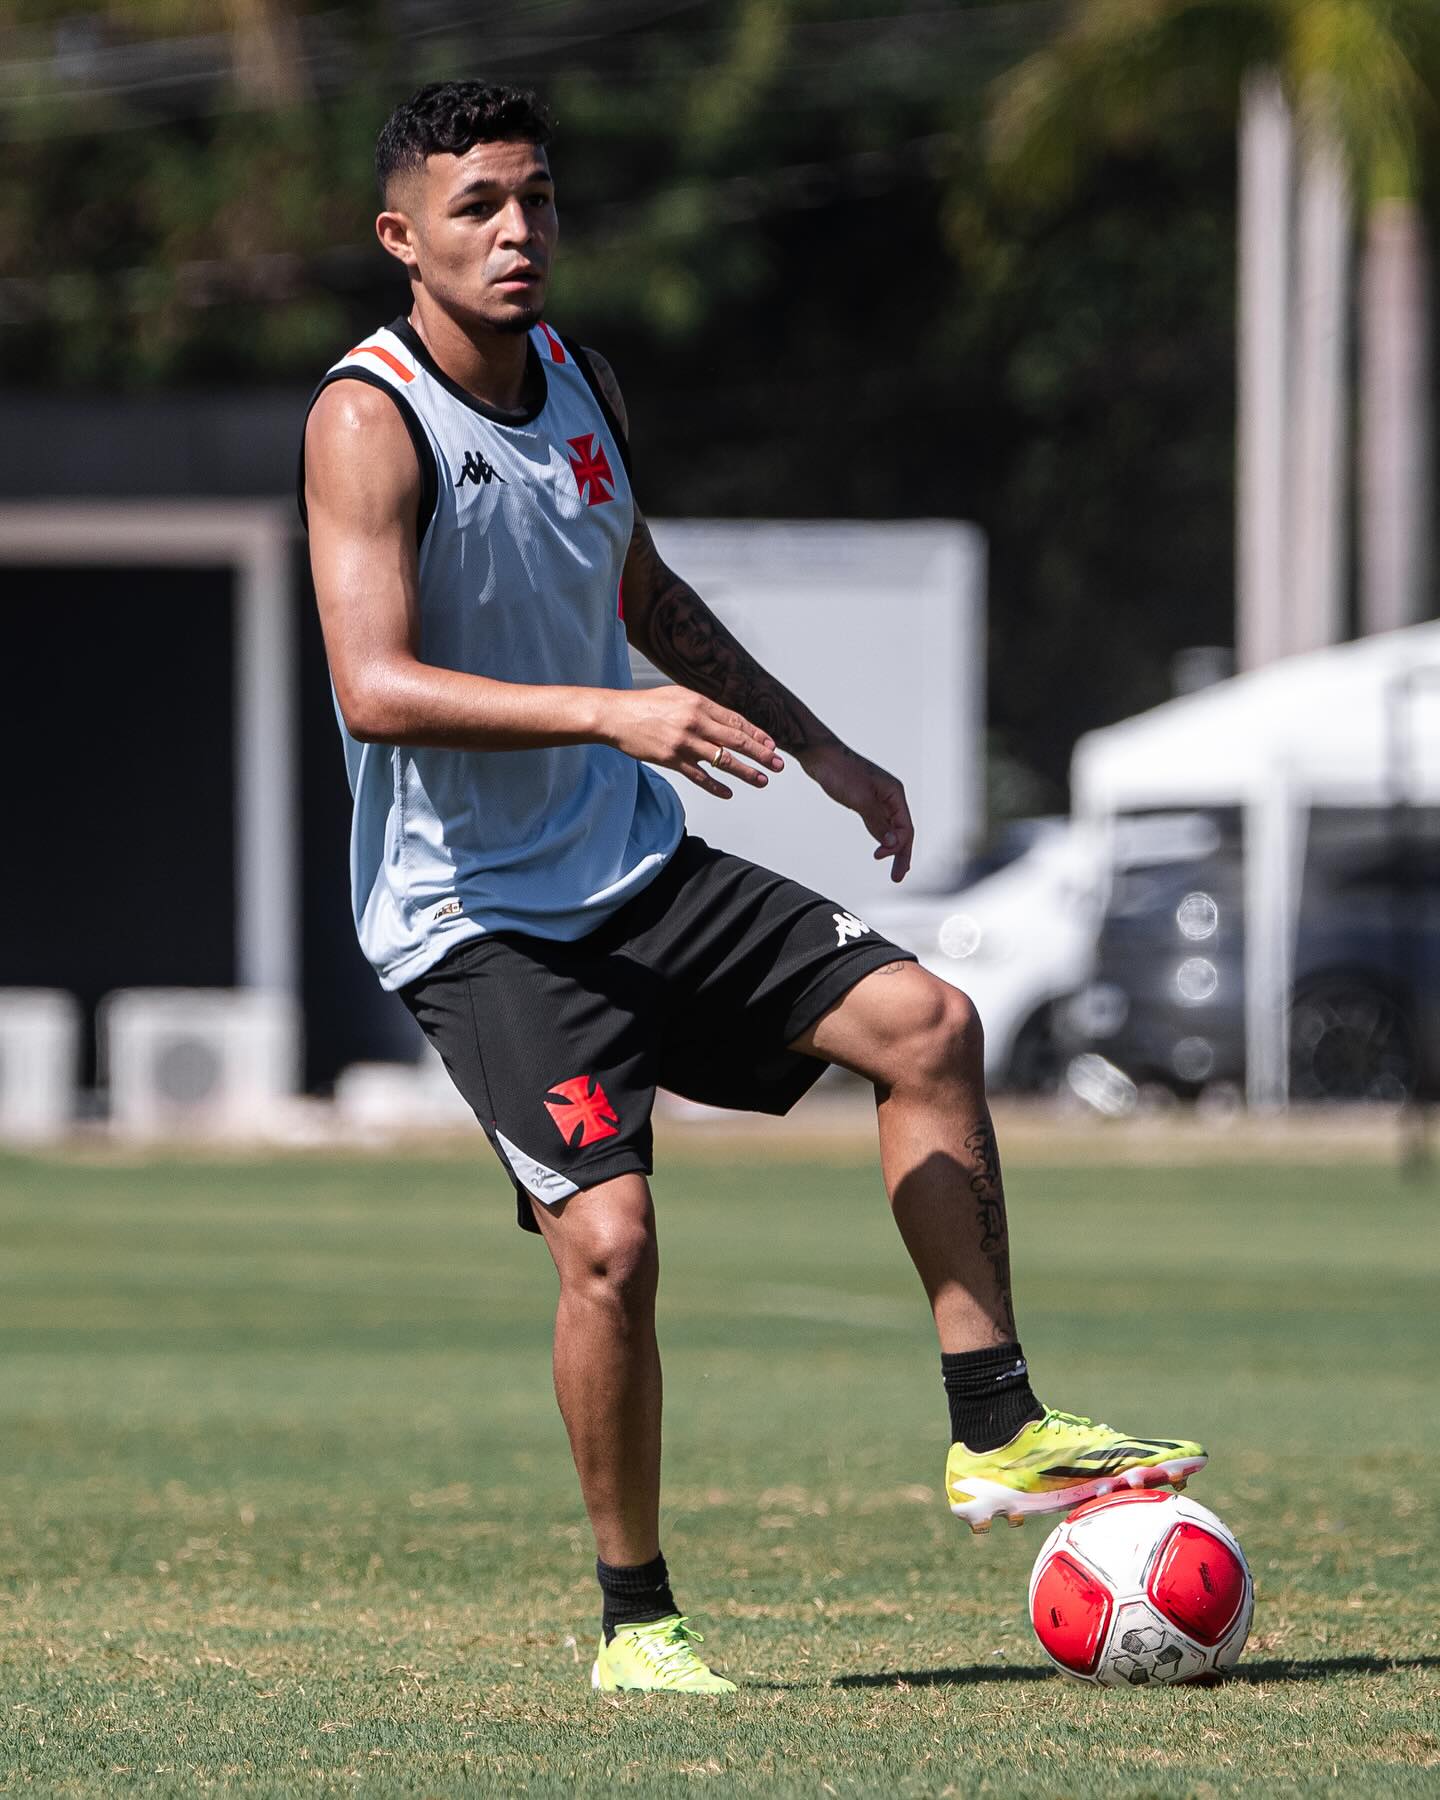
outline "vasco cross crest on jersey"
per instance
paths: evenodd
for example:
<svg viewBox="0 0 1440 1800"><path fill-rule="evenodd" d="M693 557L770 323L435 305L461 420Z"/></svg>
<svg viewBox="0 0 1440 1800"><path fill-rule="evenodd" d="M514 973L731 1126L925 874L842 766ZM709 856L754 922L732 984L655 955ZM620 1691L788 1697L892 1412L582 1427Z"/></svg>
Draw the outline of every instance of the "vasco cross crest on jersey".
<svg viewBox="0 0 1440 1800"><path fill-rule="evenodd" d="M488 485L493 479L504 484L505 478L499 474L483 455L477 451L466 451L462 468L455 485L459 489L468 480L473 481L478 488L481 484Z"/></svg>
<svg viewBox="0 0 1440 1800"><path fill-rule="evenodd" d="M619 1134L618 1116L598 1080L591 1076L582 1075L552 1085L545 1105L567 1145L572 1148L582 1148Z"/></svg>
<svg viewBox="0 0 1440 1800"><path fill-rule="evenodd" d="M606 503L614 498L613 489L615 479L604 448L593 434L586 433L566 440L568 447L575 453L569 460L580 495L592 506Z"/></svg>

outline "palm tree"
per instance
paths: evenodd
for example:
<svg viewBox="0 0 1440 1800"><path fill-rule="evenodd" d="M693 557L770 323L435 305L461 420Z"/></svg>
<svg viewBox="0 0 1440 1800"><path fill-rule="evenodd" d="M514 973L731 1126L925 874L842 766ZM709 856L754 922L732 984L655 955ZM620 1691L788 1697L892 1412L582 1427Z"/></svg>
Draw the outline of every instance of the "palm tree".
<svg viewBox="0 0 1440 1800"><path fill-rule="evenodd" d="M1238 633L1242 659L1250 663L1339 635L1344 506L1344 384L1349 195L1361 197L1367 221L1361 300L1361 619L1368 631L1420 617L1428 599L1424 569L1428 472L1426 252L1419 205L1420 137L1432 121L1434 82L1440 67L1440 9L1433 0L1081 0L1067 28L1008 77L993 112L994 148L1001 166L1030 185L1055 191L1100 152L1145 141L1165 114L1239 105L1242 123ZM1289 163L1298 130L1298 268L1290 282ZM1294 323L1294 362L1287 381L1287 340Z"/></svg>

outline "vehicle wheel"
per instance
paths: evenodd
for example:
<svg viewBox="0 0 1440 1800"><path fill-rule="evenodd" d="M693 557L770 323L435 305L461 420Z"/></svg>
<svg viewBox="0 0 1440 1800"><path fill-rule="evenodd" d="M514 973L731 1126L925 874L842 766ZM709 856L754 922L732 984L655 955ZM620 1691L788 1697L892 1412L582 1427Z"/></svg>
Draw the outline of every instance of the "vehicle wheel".
<svg viewBox="0 0 1440 1800"><path fill-rule="evenodd" d="M1055 1093L1061 1085L1065 1061L1055 1037L1053 1006L1046 1005L1025 1021L1016 1037L1004 1083L1005 1090L1014 1093L1047 1095Z"/></svg>
<svg viewBox="0 0 1440 1800"><path fill-rule="evenodd" d="M1291 1097L1297 1100L1361 1100L1396 1103L1405 1101L1415 1091L1418 1069L1413 1033L1405 1013L1393 998L1359 980L1338 979L1311 987L1296 996L1291 1011Z"/></svg>

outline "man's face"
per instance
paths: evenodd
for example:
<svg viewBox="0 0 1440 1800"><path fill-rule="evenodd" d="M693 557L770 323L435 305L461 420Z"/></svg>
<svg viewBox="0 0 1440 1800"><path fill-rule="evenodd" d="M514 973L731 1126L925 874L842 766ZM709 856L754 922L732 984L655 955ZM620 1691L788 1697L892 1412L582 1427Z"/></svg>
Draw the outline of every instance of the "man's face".
<svg viewBox="0 0 1440 1800"><path fill-rule="evenodd" d="M376 226L383 245L403 262L450 315L464 324L508 332L526 332L542 317L550 269L558 233L553 186L545 149L526 142L480 142L461 155L439 154L428 156L424 168L395 178Z"/></svg>

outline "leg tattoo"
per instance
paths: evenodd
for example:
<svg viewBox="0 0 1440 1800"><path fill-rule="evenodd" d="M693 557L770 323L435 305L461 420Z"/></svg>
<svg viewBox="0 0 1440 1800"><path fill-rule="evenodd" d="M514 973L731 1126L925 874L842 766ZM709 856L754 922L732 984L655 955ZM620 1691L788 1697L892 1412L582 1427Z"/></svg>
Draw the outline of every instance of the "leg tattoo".
<svg viewBox="0 0 1440 1800"><path fill-rule="evenodd" d="M970 1163L968 1187L975 1200L980 1231L980 1250L991 1266L1009 1337L1015 1338L1015 1326L1010 1276L1007 1219L998 1147L993 1126L987 1111L965 1137L963 1146Z"/></svg>

